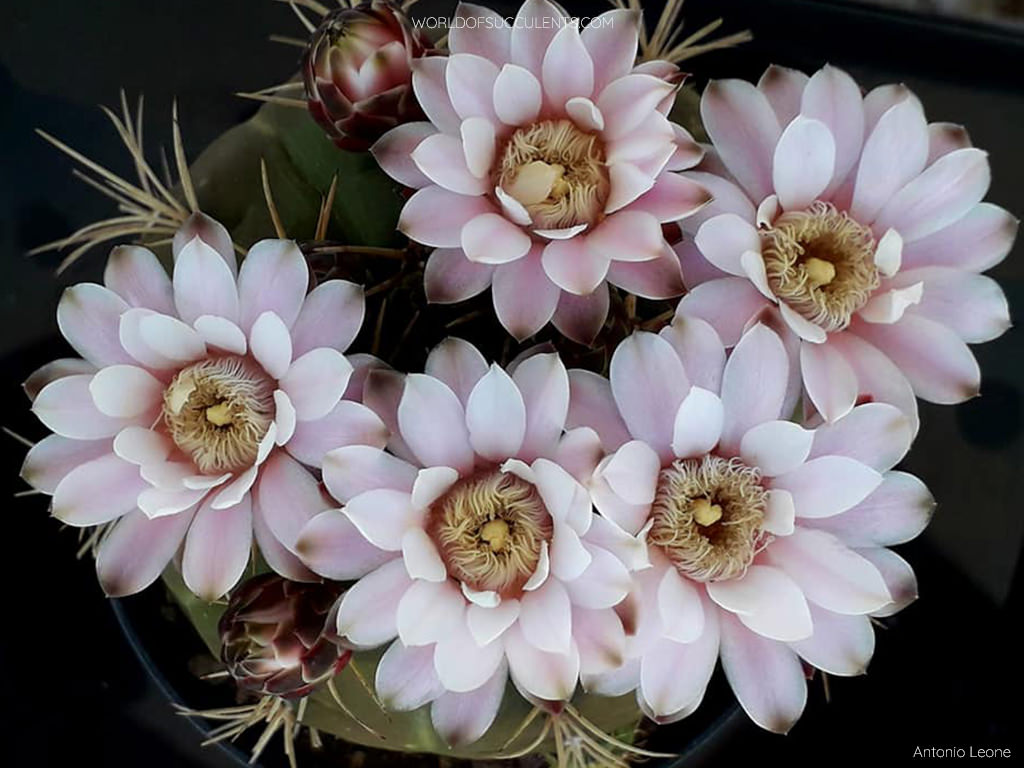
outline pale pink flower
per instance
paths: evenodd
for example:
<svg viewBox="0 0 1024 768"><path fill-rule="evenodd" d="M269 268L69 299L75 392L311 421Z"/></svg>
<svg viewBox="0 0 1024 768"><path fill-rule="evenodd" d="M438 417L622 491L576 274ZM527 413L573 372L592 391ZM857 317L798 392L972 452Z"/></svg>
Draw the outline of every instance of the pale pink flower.
<svg viewBox="0 0 1024 768"><path fill-rule="evenodd" d="M21 474L35 488L52 496L52 515L70 526L113 525L98 548L96 568L106 594L123 595L140 591L154 581L180 548L183 580L195 594L212 601L236 584L248 562L254 533L266 562L284 575L300 579L312 576L289 550L302 522L328 506L305 465L317 466L328 449L351 442L384 445L387 429L369 407L341 398L352 378L353 364L342 354L359 331L364 311L362 288L344 281L327 281L308 293L309 271L302 253L292 241L266 240L253 245L239 270L228 233L214 221L198 214L175 236L173 279L149 250L131 245L114 248L106 267L103 286L84 282L66 290L56 315L62 333L81 358L53 361L25 383L37 417L55 433L33 446Z"/></svg>
<svg viewBox="0 0 1024 768"><path fill-rule="evenodd" d="M913 476L890 470L911 446L912 426L899 409L881 402L857 406L843 419L811 430L782 419L789 362L782 342L772 330L757 323L741 338L728 360L719 338L706 321L679 317L659 334L635 333L614 352L608 380L586 371L571 371L570 426L581 425L590 443L605 452L605 457L582 473L601 516L646 544L647 556L634 561L635 586L628 599L615 608L629 628L626 664L615 672L583 678L588 690L614 696L635 689L642 710L660 723L685 717L697 708L719 657L730 685L750 717L763 728L784 733L801 714L807 694L802 660L835 675L862 674L873 652L874 640L870 617L892 614L917 596L911 567L885 547L914 538L928 522L933 504L927 489Z"/></svg>
<svg viewBox="0 0 1024 768"><path fill-rule="evenodd" d="M525 695L542 700L567 700L572 696L580 673L606 672L621 664L626 635L613 607L630 589L629 572L612 550L636 548L628 536L594 516L588 493L561 464L577 452L561 440L569 401L569 378L557 354L536 354L518 363L510 373L486 362L475 346L450 338L431 351L424 374L370 373L364 397L394 429L390 451L354 445L329 452L323 464L324 483L343 508L324 512L306 524L296 548L310 568L332 579L348 566L353 543L363 539L386 553L385 562L349 589L338 611L338 631L358 648L389 644L376 673L377 692L390 709L411 710L430 702L434 726L450 744L477 740L493 722L509 676Z"/></svg>
<svg viewBox="0 0 1024 768"><path fill-rule="evenodd" d="M811 77L779 67L769 68L756 87L740 80L712 81L703 96L700 110L714 149L701 169L688 175L711 189L716 201L683 225L696 234L680 248L689 292L679 311L707 319L731 347L748 324L760 317L783 334L798 387L802 383L816 410L829 421L842 417L859 400L882 400L899 406L917 423L915 395L935 403L956 403L978 394L979 367L967 344L993 340L1009 327L1008 303L998 284L979 273L1002 261L1013 243L1018 223L1008 212L982 200L990 184L987 153L972 147L963 127L945 123L927 123L920 101L903 85L884 85L863 96L856 83L843 71L827 65Z"/></svg>
<svg viewBox="0 0 1024 768"><path fill-rule="evenodd" d="M522 340L552 321L563 334L587 344L599 332L608 312L608 282L640 296L663 299L681 294L683 287L678 259L662 236L662 223L679 220L706 204L710 195L700 186L672 172L696 165L703 153L686 132L666 119L680 76L675 66L660 61L635 66L640 15L630 10L612 10L582 31L548 0L526 0L511 29L495 11L463 2L459 5L449 39L450 57L423 57L413 62L413 88L429 122L405 124L386 134L372 149L384 170L401 183L418 190L404 206L398 228L415 241L437 248L427 263L425 282L428 300L444 303L464 301L491 286L495 311L504 328Z"/></svg>

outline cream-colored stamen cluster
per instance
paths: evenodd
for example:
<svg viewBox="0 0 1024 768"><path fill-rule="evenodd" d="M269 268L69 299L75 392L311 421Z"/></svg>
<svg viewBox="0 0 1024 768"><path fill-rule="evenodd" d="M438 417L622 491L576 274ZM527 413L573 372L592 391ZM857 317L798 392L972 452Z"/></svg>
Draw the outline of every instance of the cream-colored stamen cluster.
<svg viewBox="0 0 1024 768"><path fill-rule="evenodd" d="M191 457L202 473L231 472L244 469L255 464L259 445L274 418L273 384L255 364L241 357L229 356L199 362L180 371L164 392L163 418L169 434L179 448Z"/></svg>
<svg viewBox="0 0 1024 768"><path fill-rule="evenodd" d="M874 260L876 244L871 231L828 203L817 201L806 210L784 213L770 228L762 232L762 251L769 284L776 296L804 317L827 331L837 331L847 327L853 314L865 304L881 281Z"/></svg>
<svg viewBox="0 0 1024 768"><path fill-rule="evenodd" d="M678 460L661 472L652 509L652 525L647 542L659 547L683 575L700 582L728 579L742 575L765 542L762 527L767 493L761 483L760 472L738 460L709 455L699 459Z"/></svg>
<svg viewBox="0 0 1024 768"><path fill-rule="evenodd" d="M596 135L583 132L570 121L564 120L544 121L517 130L508 140L496 169L494 182L524 206L536 227L543 229L556 229L596 223L602 215L610 188L602 143Z"/></svg>
<svg viewBox="0 0 1024 768"><path fill-rule="evenodd" d="M427 530L437 545L450 575L476 591L493 591L507 598L518 597L526 583L537 569L543 543L551 539L553 528L551 518L534 486L513 474L489 470L460 480L430 507Z"/></svg>

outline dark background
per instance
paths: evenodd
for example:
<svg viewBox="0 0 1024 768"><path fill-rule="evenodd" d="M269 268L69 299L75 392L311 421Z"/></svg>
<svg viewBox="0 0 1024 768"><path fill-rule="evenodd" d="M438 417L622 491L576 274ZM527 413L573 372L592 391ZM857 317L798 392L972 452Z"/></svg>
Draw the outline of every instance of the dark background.
<svg viewBox="0 0 1024 768"><path fill-rule="evenodd" d="M100 275L104 253L94 252L59 280L52 276L60 256L25 257L26 250L113 212L108 202L70 178L70 162L32 134L40 126L119 172L130 172L115 135L95 105L116 105L119 87L147 97L147 144L168 146L170 98L178 97L186 146L191 157L223 130L250 115L256 106L231 95L285 80L295 68L299 50L267 41L269 33L301 36L302 30L286 5L270 0L4 0L0 12L0 362L0 425L35 440L44 433L29 414L19 384L35 367L66 352L56 338L55 307L62 286ZM1021 669L1018 627L1022 593L1017 564L1024 533L1021 414L1024 340L1015 329L977 350L983 372L982 397L957 407L923 406L921 435L904 467L925 479L940 503L934 523L922 539L899 549L917 570L922 599L878 631L878 648L867 677L832 680L830 704L814 682L806 714L788 737L775 737L745 723L702 763L732 766L758 761L796 766L848 763L898 765L912 762L915 747L1010 747L1019 762ZM230 764L224 754L199 748L199 732L171 711L166 695L142 668L97 586L89 560L75 561L75 532L58 530L41 496L12 497L25 486L15 477L25 447L1 435L4 536L0 570L0 667L3 671L2 763L14 766L63 766L83 761L102 766L220 766ZM975 144L990 151L994 180L989 199L1018 213L1024 210L1024 149L1019 142L1024 124L1024 36L1009 29L937 20L818 0L688 0L686 18L691 27L722 14L728 31L750 27L755 43L692 61L695 78L739 76L755 79L769 61L811 70L828 61L848 69L864 86L903 80L922 97L931 119L966 123ZM1015 316L1024 301L1024 255L1020 246L993 274L1004 284ZM155 656L180 657L189 637L150 630L145 642ZM127 600L129 611L159 610L159 595ZM592 14L598 6L568 3L571 11ZM185 682L186 699L206 684ZM423 2L420 14L451 6Z"/></svg>

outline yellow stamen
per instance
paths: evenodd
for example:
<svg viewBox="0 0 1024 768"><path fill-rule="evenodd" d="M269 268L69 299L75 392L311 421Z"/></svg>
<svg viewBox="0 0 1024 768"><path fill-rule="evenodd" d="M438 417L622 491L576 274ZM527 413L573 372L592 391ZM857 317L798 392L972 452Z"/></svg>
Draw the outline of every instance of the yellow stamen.
<svg viewBox="0 0 1024 768"><path fill-rule="evenodd" d="M226 426L232 422L231 408L230 404L225 401L213 406L207 408L205 412L206 418L209 422L217 426Z"/></svg>
<svg viewBox="0 0 1024 768"><path fill-rule="evenodd" d="M698 498L692 503L691 508L694 520L701 526L708 526L718 521L722 517L723 513L721 506L717 504L713 504L706 498Z"/></svg>
<svg viewBox="0 0 1024 768"><path fill-rule="evenodd" d="M811 257L805 260L804 265L808 279L815 287L819 287L827 285L831 283L835 277L836 272L835 266L830 262L826 260L814 257Z"/></svg>
<svg viewBox="0 0 1024 768"><path fill-rule="evenodd" d="M566 183L562 180L565 170L564 166L557 164L549 164L540 160L535 160L520 167L514 181L507 190L515 199L525 206L534 205L542 202L550 197L560 188L567 188Z"/></svg>
<svg viewBox="0 0 1024 768"><path fill-rule="evenodd" d="M489 521L483 525L480 531L480 535L481 539L489 544L490 548L493 552L502 552L508 543L509 535L509 527L506 521L499 519Z"/></svg>

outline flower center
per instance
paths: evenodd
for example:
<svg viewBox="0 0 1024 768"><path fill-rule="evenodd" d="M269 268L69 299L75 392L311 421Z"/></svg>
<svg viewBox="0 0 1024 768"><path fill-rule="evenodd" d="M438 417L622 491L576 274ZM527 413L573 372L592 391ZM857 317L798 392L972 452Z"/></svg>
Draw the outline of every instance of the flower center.
<svg viewBox="0 0 1024 768"><path fill-rule="evenodd" d="M760 472L738 460L709 455L699 459L678 460L660 473L652 514L653 523L647 541L661 548L680 573L694 580L703 582L728 579L742 575L764 543L765 537L761 527L764 517L766 492L761 484Z"/></svg>
<svg viewBox="0 0 1024 768"><path fill-rule="evenodd" d="M535 487L515 475L494 470L488 470L460 480L431 506L428 514L427 531L438 547L450 575L477 591L493 591L507 598L517 597L538 566L543 542L551 540L553 529L551 518Z"/></svg>
<svg viewBox="0 0 1024 768"><path fill-rule="evenodd" d="M828 203L817 201L806 210L784 213L770 229L762 232L762 250L769 283L776 296L807 319L827 331L837 331L847 327L854 312L863 307L881 281L874 263L875 242L871 231Z"/></svg>
<svg viewBox="0 0 1024 768"><path fill-rule="evenodd" d="M605 164L604 148L599 138L593 134L583 132L570 121L564 120L544 121L517 130L508 140L496 169L494 182L525 207L536 227L543 229L557 229L596 223L602 215L609 191L609 182Z"/></svg>
<svg viewBox="0 0 1024 768"><path fill-rule="evenodd" d="M274 415L273 384L258 367L241 357L232 356L202 361L179 371L164 392L163 418L170 436L181 450L189 454L202 473L231 472L247 468L255 462L259 444L267 432Z"/></svg>

